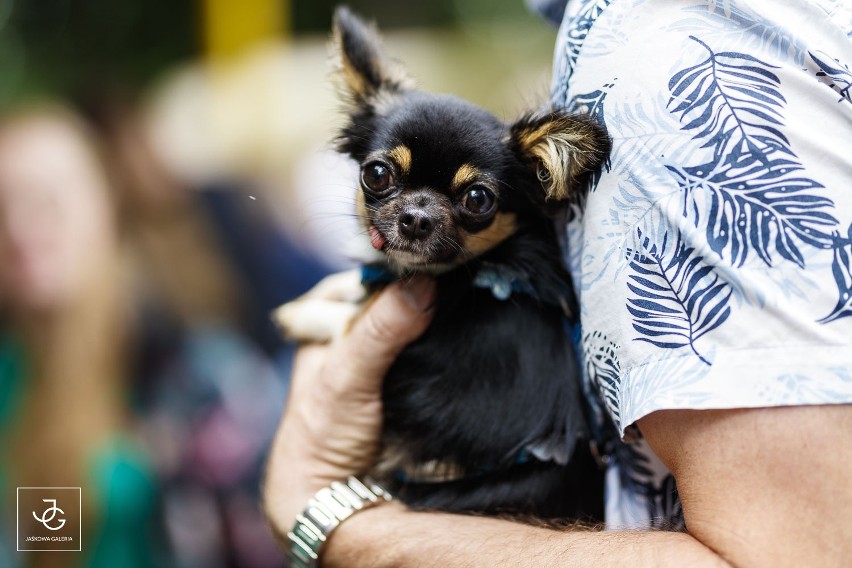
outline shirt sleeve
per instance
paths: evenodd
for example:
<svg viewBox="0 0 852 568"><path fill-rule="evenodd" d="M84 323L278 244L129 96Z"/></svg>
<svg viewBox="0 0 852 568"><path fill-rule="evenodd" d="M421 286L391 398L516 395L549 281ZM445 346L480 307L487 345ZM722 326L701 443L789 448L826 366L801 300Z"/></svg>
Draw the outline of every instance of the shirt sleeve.
<svg viewBox="0 0 852 568"><path fill-rule="evenodd" d="M606 167L590 176L588 192L567 225L568 260L580 299L585 376L623 437L638 419L660 409L709 409L852 403L852 179L852 50L850 10L843 2L735 0L722 2L646 0L615 2L589 0L569 9L562 22L554 65L553 103L590 114L607 127L615 145Z"/></svg>

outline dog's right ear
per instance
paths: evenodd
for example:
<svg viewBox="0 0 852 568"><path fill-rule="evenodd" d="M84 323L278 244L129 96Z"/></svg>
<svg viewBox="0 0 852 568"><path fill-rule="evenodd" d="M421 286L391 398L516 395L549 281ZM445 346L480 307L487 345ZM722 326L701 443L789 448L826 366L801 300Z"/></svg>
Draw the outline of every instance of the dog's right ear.
<svg viewBox="0 0 852 568"><path fill-rule="evenodd" d="M385 57L381 48L381 40L375 27L367 24L355 15L346 6L339 6L334 13L333 30L334 49L337 53L339 70L345 89L356 104L370 103L383 93L398 92L412 87L410 80L399 65Z"/></svg>

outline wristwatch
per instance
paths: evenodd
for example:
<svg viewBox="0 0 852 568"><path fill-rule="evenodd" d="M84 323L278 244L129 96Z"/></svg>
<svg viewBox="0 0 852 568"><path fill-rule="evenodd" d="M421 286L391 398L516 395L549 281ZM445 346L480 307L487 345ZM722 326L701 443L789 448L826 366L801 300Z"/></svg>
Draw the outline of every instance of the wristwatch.
<svg viewBox="0 0 852 568"><path fill-rule="evenodd" d="M293 529L288 533L290 566L294 568L314 568L318 566L319 553L329 534L342 522L355 512L392 499L390 493L372 478L364 475L361 479L350 475L344 482L334 482L328 487L321 489L309 502L303 513L297 516Z"/></svg>

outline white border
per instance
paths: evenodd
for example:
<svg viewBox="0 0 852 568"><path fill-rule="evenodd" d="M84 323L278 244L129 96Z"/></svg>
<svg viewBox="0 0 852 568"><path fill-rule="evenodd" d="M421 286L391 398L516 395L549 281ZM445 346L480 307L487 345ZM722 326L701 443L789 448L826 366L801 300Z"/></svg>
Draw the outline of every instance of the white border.
<svg viewBox="0 0 852 568"><path fill-rule="evenodd" d="M16 548L18 552L82 552L82 487L16 487ZM23 549L17 548L19 545L19 493L21 489L32 489L65 490L76 489L78 492L79 505L78 506L79 525L80 533L78 539L78 549Z"/></svg>

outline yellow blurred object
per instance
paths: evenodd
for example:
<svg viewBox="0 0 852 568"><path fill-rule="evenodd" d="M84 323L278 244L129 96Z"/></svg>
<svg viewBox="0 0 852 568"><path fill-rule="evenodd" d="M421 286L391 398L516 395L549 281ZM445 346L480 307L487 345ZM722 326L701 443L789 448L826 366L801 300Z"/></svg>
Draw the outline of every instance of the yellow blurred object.
<svg viewBox="0 0 852 568"><path fill-rule="evenodd" d="M239 2L232 0L203 0L203 8L205 51L209 58L218 59L237 55L253 45L273 39L286 38L289 34L290 0L243 0Z"/></svg>

